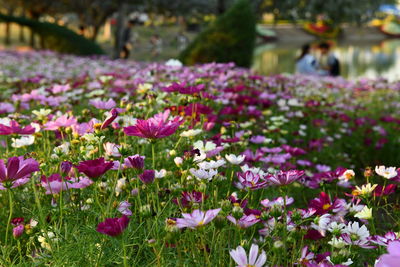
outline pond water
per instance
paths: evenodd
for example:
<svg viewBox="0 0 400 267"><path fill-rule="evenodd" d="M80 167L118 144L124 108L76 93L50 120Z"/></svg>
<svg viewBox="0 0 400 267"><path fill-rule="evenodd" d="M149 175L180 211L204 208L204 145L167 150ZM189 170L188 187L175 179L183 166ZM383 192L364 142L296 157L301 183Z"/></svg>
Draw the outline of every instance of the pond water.
<svg viewBox="0 0 400 267"><path fill-rule="evenodd" d="M333 51L337 56L341 63L342 76L348 78L354 78L363 77L372 78L383 77L390 80L400 80L400 39L391 39L375 42L367 42L339 43L334 45ZM270 75L268 74L293 73L295 69L295 59L299 52L299 50L303 43L267 43L257 47L255 51L253 63L253 68L261 74Z"/></svg>

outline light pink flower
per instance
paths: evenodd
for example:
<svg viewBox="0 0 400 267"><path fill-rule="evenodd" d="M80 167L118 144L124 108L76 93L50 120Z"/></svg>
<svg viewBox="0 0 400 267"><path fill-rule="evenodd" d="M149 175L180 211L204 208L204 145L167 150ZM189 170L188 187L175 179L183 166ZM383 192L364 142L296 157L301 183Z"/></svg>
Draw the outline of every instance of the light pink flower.
<svg viewBox="0 0 400 267"><path fill-rule="evenodd" d="M195 229L196 227L200 227L210 222L217 216L221 209L219 207L218 209L214 209L204 212L198 209L194 210L191 214L185 213L181 215L185 218L178 218L176 222L177 222L177 227L180 228L188 228Z"/></svg>
<svg viewBox="0 0 400 267"><path fill-rule="evenodd" d="M261 250L261 254L259 256L259 249L258 245L254 244L252 244L248 258L246 252L242 246L238 246L235 250L230 250L230 254L232 258L236 263L238 267L250 267L248 266L257 267L264 267L266 262L266 255L265 251Z"/></svg>

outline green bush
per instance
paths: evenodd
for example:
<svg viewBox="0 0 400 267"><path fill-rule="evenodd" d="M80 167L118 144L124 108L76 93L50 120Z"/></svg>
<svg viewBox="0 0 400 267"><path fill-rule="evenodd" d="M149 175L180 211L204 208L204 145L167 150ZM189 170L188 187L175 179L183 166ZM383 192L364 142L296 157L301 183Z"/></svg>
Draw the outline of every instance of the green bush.
<svg viewBox="0 0 400 267"><path fill-rule="evenodd" d="M227 12L222 15L212 24L197 36L193 42L180 54L180 59L184 64L191 65L196 63L217 62L234 62L236 65L246 67L250 66L252 58L256 34L255 28L256 24L256 19L249 0L238 0Z"/></svg>
<svg viewBox="0 0 400 267"><path fill-rule="evenodd" d="M87 39L84 37L65 27L60 26L56 24L45 22L41 22L22 17L16 17L0 14L0 21L16 23L22 26L25 26L31 29L34 33L39 35L41 41L41 45L43 49L47 49L57 51L63 53L82 55L100 55L104 54L104 52L99 45L92 41Z"/></svg>

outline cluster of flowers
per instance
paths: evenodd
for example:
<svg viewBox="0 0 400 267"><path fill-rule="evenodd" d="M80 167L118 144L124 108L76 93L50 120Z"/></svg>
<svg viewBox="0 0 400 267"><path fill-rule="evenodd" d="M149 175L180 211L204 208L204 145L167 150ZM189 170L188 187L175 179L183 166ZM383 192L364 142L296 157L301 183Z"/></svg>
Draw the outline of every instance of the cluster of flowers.
<svg viewBox="0 0 400 267"><path fill-rule="evenodd" d="M146 266L159 261L203 262L220 266L230 260L240 266L341 266L371 264L378 266L391 266L400 259L400 241L396 192L400 171L395 167L384 167L399 164L396 148L398 143L400 84L377 80L349 81L329 78L319 79L302 76L258 76L248 70L236 68L231 64L208 64L195 67L184 67L178 64L145 64L59 55L48 52L0 52L0 115L0 203L9 210L0 214L0 222L7 227L0 228L6 247L18 246L19 254L10 253L5 262L39 261L59 252L88 227L93 230L89 235L98 241L87 256L108 265L116 264L102 247L104 235L121 238L124 265ZM154 260L148 261L148 251L145 246L153 247ZM86 223L79 228L76 224L82 220Z"/></svg>

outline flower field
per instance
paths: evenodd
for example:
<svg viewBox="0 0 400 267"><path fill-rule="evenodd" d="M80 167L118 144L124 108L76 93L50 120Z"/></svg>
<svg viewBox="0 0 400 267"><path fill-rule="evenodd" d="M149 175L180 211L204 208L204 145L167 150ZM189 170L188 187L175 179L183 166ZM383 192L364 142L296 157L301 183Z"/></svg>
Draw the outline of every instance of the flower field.
<svg viewBox="0 0 400 267"><path fill-rule="evenodd" d="M173 59L166 63L148 64L97 58L82 58L45 52L0 52L0 220L0 266L294 266L395 266L400 260L400 208L397 186L400 181L399 161L400 97L400 83L392 83L382 80L351 80L282 75L266 77L226 64L209 64L186 68Z"/></svg>

